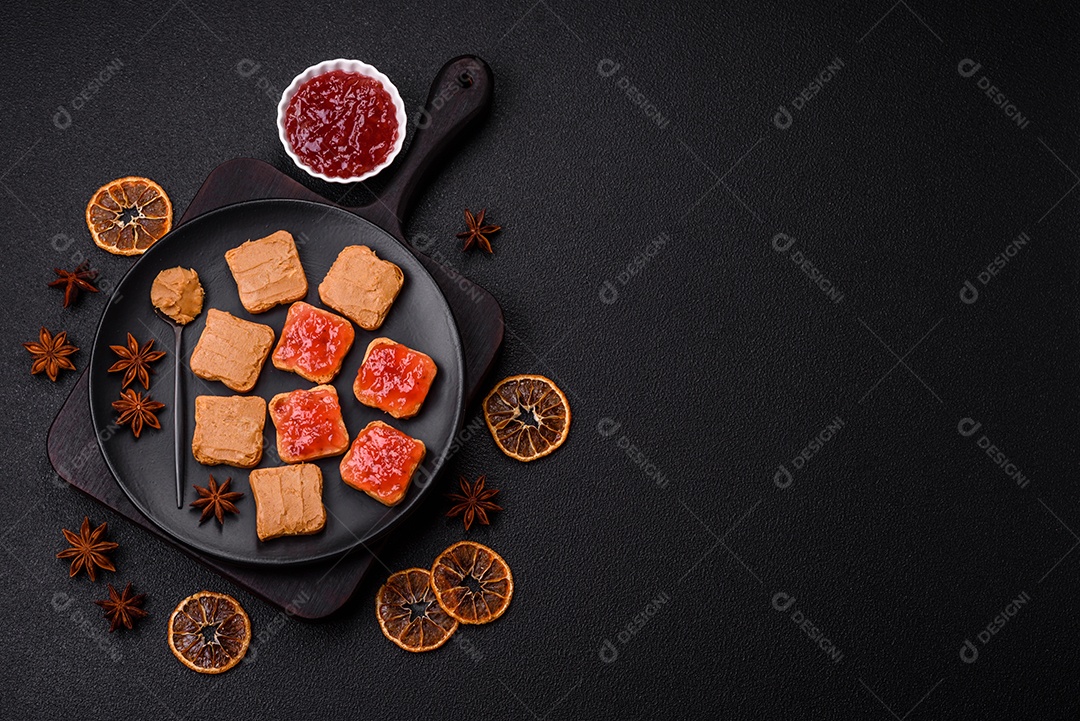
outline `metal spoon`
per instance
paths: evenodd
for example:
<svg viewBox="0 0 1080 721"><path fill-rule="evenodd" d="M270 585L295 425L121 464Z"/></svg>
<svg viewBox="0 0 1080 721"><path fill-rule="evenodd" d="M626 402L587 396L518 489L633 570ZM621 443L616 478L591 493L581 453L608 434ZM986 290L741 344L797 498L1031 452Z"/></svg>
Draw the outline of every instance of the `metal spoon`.
<svg viewBox="0 0 1080 721"><path fill-rule="evenodd" d="M155 313L163 320L173 327L174 335L174 388L173 411L174 441L174 458L177 508L183 508L183 474L184 469L182 448L181 375L183 366L182 357L182 335L184 326L177 323L155 307Z"/></svg>

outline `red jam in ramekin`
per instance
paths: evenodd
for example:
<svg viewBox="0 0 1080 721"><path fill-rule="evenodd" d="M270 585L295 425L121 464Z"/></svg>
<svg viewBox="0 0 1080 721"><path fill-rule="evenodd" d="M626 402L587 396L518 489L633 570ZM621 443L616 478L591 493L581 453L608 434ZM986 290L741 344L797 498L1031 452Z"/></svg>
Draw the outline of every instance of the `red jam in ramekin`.
<svg viewBox="0 0 1080 721"><path fill-rule="evenodd" d="M316 76L303 83L291 98L284 117L286 137L293 151L305 165L326 176L338 178L359 177L381 166L392 153L400 131L393 99L379 80L360 73L334 70Z"/></svg>

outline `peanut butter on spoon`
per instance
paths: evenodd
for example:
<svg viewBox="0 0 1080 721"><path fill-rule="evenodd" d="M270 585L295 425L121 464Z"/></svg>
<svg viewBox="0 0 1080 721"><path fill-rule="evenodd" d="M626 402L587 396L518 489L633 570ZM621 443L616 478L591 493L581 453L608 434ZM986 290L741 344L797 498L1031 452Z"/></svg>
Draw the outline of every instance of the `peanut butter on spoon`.
<svg viewBox="0 0 1080 721"><path fill-rule="evenodd" d="M151 302L160 311L179 325L185 325L194 320L202 310L204 298L204 291L197 273L192 269L187 269L179 266L161 271L154 280L151 290Z"/></svg>
<svg viewBox="0 0 1080 721"><path fill-rule="evenodd" d="M161 271L155 278L151 288L151 301L158 314L173 327L174 335L173 359L174 367L173 427L174 435L174 458L177 508L183 508L183 497L184 457L181 449L183 442L183 433L181 393L183 359L182 348L182 334L184 326L194 320L202 311L205 293L196 271L178 266Z"/></svg>

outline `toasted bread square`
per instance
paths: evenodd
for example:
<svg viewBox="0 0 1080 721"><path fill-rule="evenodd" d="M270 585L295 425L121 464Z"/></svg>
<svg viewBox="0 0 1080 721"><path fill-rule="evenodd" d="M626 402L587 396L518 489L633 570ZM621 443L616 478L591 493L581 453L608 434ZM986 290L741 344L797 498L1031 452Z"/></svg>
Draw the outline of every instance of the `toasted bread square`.
<svg viewBox="0 0 1080 721"><path fill-rule="evenodd" d="M290 233L282 230L260 239L248 241L226 252L225 257L236 283L241 303L248 312L255 314L263 312L277 305L291 302L304 298L308 290L308 284L293 237Z"/></svg>
<svg viewBox="0 0 1080 721"><path fill-rule="evenodd" d="M319 466L305 463L296 465L252 470L249 476L249 483L256 505L257 536L261 542L288 535L307 535L319 532L325 527L326 513L322 500L323 479Z"/></svg>
<svg viewBox="0 0 1080 721"><path fill-rule="evenodd" d="M278 343L272 355L272 362L276 368L293 372L310 381L317 383L329 383L337 374L354 341L355 333L351 322L347 319L299 300L290 307Z"/></svg>
<svg viewBox="0 0 1080 721"><path fill-rule="evenodd" d="M242 468L250 468L256 466L262 458L263 435L266 413L266 402L259 396L214 396L204 395L195 397L195 427L192 443L192 452L197 461L205 465L215 465L224 464Z"/></svg>
<svg viewBox="0 0 1080 721"><path fill-rule="evenodd" d="M349 444L349 434L344 423L336 389L329 385L322 385L309 389L299 389L274 396L269 405L270 415L276 429L278 455L284 463L294 463L338 455L345 451Z"/></svg>
<svg viewBox="0 0 1080 721"><path fill-rule="evenodd" d="M190 358L190 368L196 376L209 380L219 380L232 390L239 392L247 392L253 388L274 342L275 332L268 326L238 318L227 312L212 308L208 311L205 327Z"/></svg>
<svg viewBox="0 0 1080 721"><path fill-rule="evenodd" d="M426 448L424 443L380 421L373 421L360 431L349 450L340 463L340 472L344 482L387 506L396 506L405 496L413 476L425 456Z"/></svg>
<svg viewBox="0 0 1080 721"><path fill-rule="evenodd" d="M354 394L361 403L384 411L397 419L410 418L418 413L429 391L437 372L436 364L428 355L384 337L375 339L369 344L353 385Z"/></svg>
<svg viewBox="0 0 1080 721"><path fill-rule="evenodd" d="M349 246L342 250L319 287L319 293L323 303L345 315L366 330L375 330L381 325L403 285L404 275L400 268L392 262L379 259L373 250L365 246Z"/></svg>

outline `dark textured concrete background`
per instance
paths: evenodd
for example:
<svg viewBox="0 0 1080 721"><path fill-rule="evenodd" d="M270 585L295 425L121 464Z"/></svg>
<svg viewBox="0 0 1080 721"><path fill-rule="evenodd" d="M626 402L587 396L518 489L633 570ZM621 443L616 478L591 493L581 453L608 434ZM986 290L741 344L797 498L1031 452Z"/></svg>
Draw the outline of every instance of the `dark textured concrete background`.
<svg viewBox="0 0 1080 721"><path fill-rule="evenodd" d="M2 717L445 718L935 718L1075 717L1078 509L1076 251L1078 140L1077 12L1042 4L996 9L979 2L954 10L918 0L778 7L753 2L645 5L564 2L306 4L267 2L245 7L186 1L19 6L3 22L0 181L5 469L0 519L1 709ZM390 570L423 565L464 533L436 497L392 537L373 572L341 614L321 624L289 619L55 480L43 449L46 429L76 377L30 378L23 343L43 324L88 347L105 298L87 297L68 311L46 281L85 256L113 283L130 263L93 248L82 218L87 197L103 181L133 173L158 179L182 210L213 166L240 155L264 159L293 174L273 132L276 95L306 65L339 55L370 61L391 77L414 109L444 60L464 52L484 56L497 76L493 114L423 194L408 227L501 301L509 328L495 375L536 371L557 378L572 398L575 421L566 447L530 466L504 459L481 432L453 460L440 484L485 472L507 509L469 536L497 548L512 565L518 589L507 616L427 655L409 656L382 638L373 616L373 594ZM198 677L174 661L163 638L166 615L179 599L204 587L237 594L261 635L252 662L220 677ZM109 523L119 571L95 583L67 577L59 528L76 528L84 515ZM134 632L107 634L94 600L128 579L148 595L149 617ZM458 251L465 205L504 225L493 257ZM358 187L340 201L360 203L369 191Z"/></svg>

